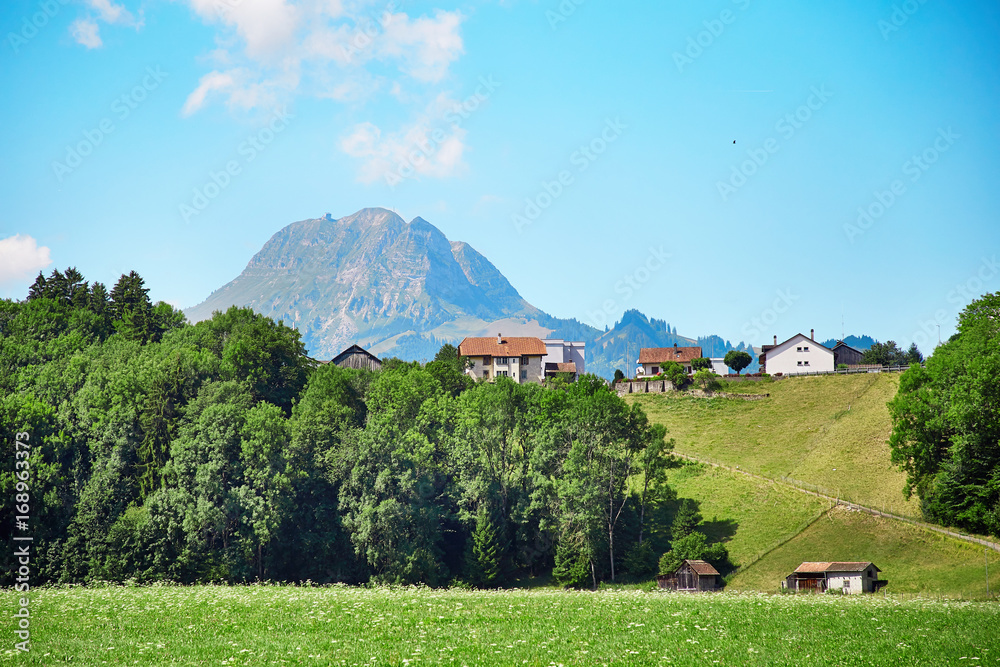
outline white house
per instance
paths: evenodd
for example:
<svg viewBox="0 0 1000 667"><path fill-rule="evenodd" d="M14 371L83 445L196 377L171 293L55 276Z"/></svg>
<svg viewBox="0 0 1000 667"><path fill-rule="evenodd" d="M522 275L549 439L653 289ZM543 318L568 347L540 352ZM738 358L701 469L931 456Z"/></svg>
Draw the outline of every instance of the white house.
<svg viewBox="0 0 1000 667"><path fill-rule="evenodd" d="M720 375L727 375L732 371L725 365L723 357L714 357L710 358L711 366L710 370L714 373Z"/></svg>
<svg viewBox="0 0 1000 667"><path fill-rule="evenodd" d="M803 562L783 583L783 587L793 590L802 591L807 590L821 592L829 590L837 590L847 594L856 594L876 591L880 585L878 574L881 570L870 562Z"/></svg>
<svg viewBox="0 0 1000 667"><path fill-rule="evenodd" d="M543 339L547 354L542 358L542 366L546 376L552 376L558 373L568 372L574 374L574 378L585 373L585 341L568 341L561 339Z"/></svg>
<svg viewBox="0 0 1000 667"><path fill-rule="evenodd" d="M532 382L541 383L544 378L544 367L542 361L547 352L545 344L538 337L510 337L504 338L499 334L495 337L467 337L459 345L459 354L469 358L472 366L465 371L473 377L491 380L501 376L509 377L518 383Z"/></svg>
<svg viewBox="0 0 1000 667"><path fill-rule="evenodd" d="M792 375L813 372L834 371L834 352L814 340L814 330L810 330L812 334L808 337L800 333L779 344L776 335L774 345L763 345L759 360L761 372L773 375L777 374Z"/></svg>

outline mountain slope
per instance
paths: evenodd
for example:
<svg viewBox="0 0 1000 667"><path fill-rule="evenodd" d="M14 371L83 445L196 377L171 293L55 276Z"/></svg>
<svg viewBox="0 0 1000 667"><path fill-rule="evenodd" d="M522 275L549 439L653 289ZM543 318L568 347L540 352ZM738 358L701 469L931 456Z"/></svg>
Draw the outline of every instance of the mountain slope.
<svg viewBox="0 0 1000 667"><path fill-rule="evenodd" d="M275 233L251 260L239 276L211 294L203 303L184 311L191 321L199 321L234 305L245 306L299 330L311 357L329 359L351 344L358 343L379 355L421 360L431 358L444 342L456 343L467 335L524 335L582 340L587 344L587 371L610 379L618 367L628 373L640 347L700 344L693 339L682 337L663 320L649 319L638 311L627 311L612 330L604 332L576 320L555 318L527 302L489 260L465 242L448 240L442 232L419 216L408 223L393 212L372 207L339 219L325 217L294 222ZM710 336L712 350L731 349L728 341ZM732 349L747 349L742 343Z"/></svg>
<svg viewBox="0 0 1000 667"><path fill-rule="evenodd" d="M366 209L341 219L322 218L294 222L275 234L250 261L242 274L185 313L193 322L210 317L212 312L239 304L298 328L312 356L329 359L354 341L373 346L399 335L418 335L428 339L461 337L453 325L459 321L461 331L476 332L497 321L509 318L527 323L545 315L525 301L488 260L465 243L452 243L435 227L419 217L408 223L389 210Z"/></svg>

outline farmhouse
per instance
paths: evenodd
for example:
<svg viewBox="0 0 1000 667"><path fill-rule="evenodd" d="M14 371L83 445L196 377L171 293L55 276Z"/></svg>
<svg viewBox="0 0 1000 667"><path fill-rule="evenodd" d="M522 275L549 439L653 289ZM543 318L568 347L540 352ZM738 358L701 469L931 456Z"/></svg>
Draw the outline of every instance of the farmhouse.
<svg viewBox="0 0 1000 667"><path fill-rule="evenodd" d="M330 363L344 368L363 369L375 371L381 370L381 361L374 355L366 350L355 344L346 349L335 357Z"/></svg>
<svg viewBox="0 0 1000 667"><path fill-rule="evenodd" d="M642 376L655 376L661 372L664 364L668 362L674 362L680 364L688 375L693 372L691 363L693 359L702 357L702 347L666 347L664 348L641 348L638 362L641 366Z"/></svg>
<svg viewBox="0 0 1000 667"><path fill-rule="evenodd" d="M547 354L546 344L538 337L504 337L499 334L495 337L467 337L459 345L459 355L468 357L471 365L465 372L473 377L491 380L497 377L508 377L519 383L531 382L540 383L545 379L542 360Z"/></svg>
<svg viewBox="0 0 1000 667"><path fill-rule="evenodd" d="M759 359L761 373L790 375L820 372L829 372L835 369L833 351L814 340L814 329L808 337L798 334L779 344L775 335L774 340L774 345L763 345Z"/></svg>
<svg viewBox="0 0 1000 667"><path fill-rule="evenodd" d="M700 592L715 591L721 589L720 573L709 563L703 560L684 560L680 566L674 572L664 575L658 575L657 580L659 588L684 592Z"/></svg>
<svg viewBox="0 0 1000 667"><path fill-rule="evenodd" d="M782 587L790 590L823 592L829 590L838 590L846 594L874 592L885 583L878 580L880 569L870 562L804 562L782 582Z"/></svg>

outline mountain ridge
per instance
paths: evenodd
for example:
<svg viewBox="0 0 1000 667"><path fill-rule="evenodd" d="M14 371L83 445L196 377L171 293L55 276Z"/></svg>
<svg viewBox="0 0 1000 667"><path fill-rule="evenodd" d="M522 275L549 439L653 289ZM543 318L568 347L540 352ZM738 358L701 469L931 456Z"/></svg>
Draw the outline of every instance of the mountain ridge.
<svg viewBox="0 0 1000 667"><path fill-rule="evenodd" d="M407 223L392 210L369 207L335 220L329 215L289 223L270 237L238 276L211 293L204 301L184 311L194 323L233 305L244 306L298 329L311 356L330 359L354 342L380 355L429 360L444 342L458 343L464 336L504 334L584 340L587 344L587 370L610 379L617 367L629 372L641 346L699 345L753 351L745 342L734 346L716 336L695 339L681 336L663 320L651 319L636 310L626 311L615 326L603 332L579 320L556 318L527 302L488 258L464 241L450 241L436 226L419 216Z"/></svg>

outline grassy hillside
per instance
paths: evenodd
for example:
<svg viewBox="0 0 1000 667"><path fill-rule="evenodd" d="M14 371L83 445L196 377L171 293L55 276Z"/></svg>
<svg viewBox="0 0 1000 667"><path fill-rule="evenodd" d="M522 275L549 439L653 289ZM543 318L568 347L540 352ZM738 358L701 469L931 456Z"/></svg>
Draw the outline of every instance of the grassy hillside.
<svg viewBox="0 0 1000 667"><path fill-rule="evenodd" d="M953 597L985 597L985 555L982 547L957 541L901 522L877 517L840 506L831 510L801 533L737 574L730 580L729 585L734 590L777 590L781 580L805 560L872 561L882 570L880 578L888 581L887 591L897 593L920 593ZM1000 591L1000 554L991 550L987 552L989 558L990 588L994 594Z"/></svg>
<svg viewBox="0 0 1000 667"><path fill-rule="evenodd" d="M700 511L706 524L703 529L711 539L724 541L734 565L745 566L777 545L795 536L830 507L830 503L779 484L700 464L689 463L668 472L668 483L681 498L691 498L698 501Z"/></svg>
<svg viewBox="0 0 1000 667"><path fill-rule="evenodd" d="M855 502L919 518L916 500L905 501L902 492L905 475L892 466L886 441L892 428L886 404L896 393L898 374L867 374L862 375L791 378L771 383L741 383L728 389L740 393L771 393L769 398L753 402L725 398L701 399L679 394L647 394L628 397L641 405L653 421L665 424L676 441L676 451L777 479L785 476L828 489ZM669 483L681 497L698 499L709 537L725 541L738 570L728 585L735 590L776 591L782 579L805 560L869 560L881 567L890 592L979 597L985 593L984 549L900 522L838 508L828 511L830 503L780 484L763 481L737 472L690 463L670 472ZM1000 554L990 551L992 590L1000 592Z"/></svg>
<svg viewBox="0 0 1000 667"><path fill-rule="evenodd" d="M890 464L887 440L892 428L886 404L896 393L899 374L881 373L790 378L769 383L747 383L729 391L771 393L769 398L753 402L727 398L704 399L670 393L629 395L628 400L639 403L654 422L665 424L676 441L676 451L742 468L773 478L786 476L828 489L851 501L913 517L920 516L916 500L905 501L902 492L905 475Z"/></svg>

